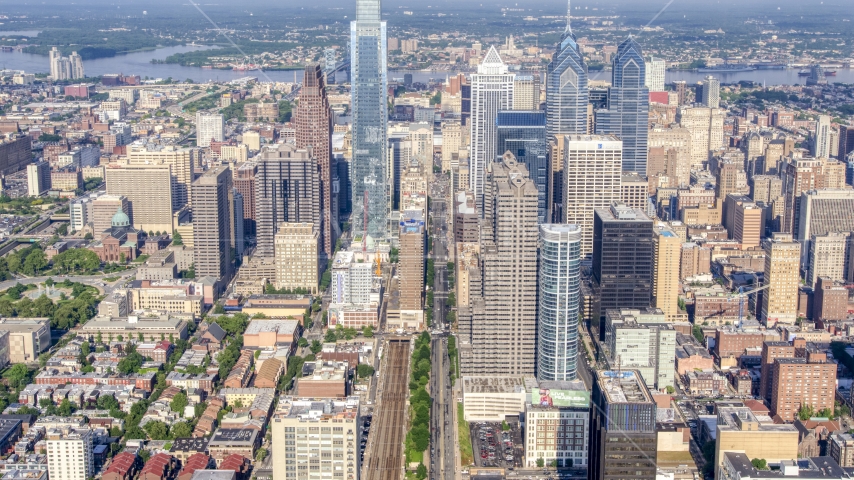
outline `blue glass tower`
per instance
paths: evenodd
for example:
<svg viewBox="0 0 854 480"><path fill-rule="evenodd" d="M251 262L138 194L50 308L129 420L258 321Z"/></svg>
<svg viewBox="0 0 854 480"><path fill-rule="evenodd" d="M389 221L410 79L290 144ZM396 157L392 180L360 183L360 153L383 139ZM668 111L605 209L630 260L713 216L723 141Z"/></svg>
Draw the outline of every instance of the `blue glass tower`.
<svg viewBox="0 0 854 480"><path fill-rule="evenodd" d="M500 161L503 154L508 151L515 155L518 162L525 164L529 173L529 177L537 187L538 193L538 224L546 222L547 208L548 166L548 153L546 131L546 116L544 112L538 111L499 111L496 119L497 135L496 161Z"/></svg>
<svg viewBox="0 0 854 480"><path fill-rule="evenodd" d="M381 20L381 0L357 0L356 20L351 23L351 102L353 114L351 175L352 209L351 219L354 232L365 231L374 238L386 238L388 234L388 221L390 213L390 198L386 157L387 115L387 53L386 22ZM362 225L366 207L368 225Z"/></svg>
<svg viewBox="0 0 854 480"><path fill-rule="evenodd" d="M607 109L596 111L595 130L597 134L614 134L623 141L623 171L635 172L643 176L646 176L648 128L649 96L648 89L645 85L645 73L646 69L641 47L630 35L619 47L612 64L612 85L608 91Z"/></svg>
<svg viewBox="0 0 854 480"><path fill-rule="evenodd" d="M568 2L567 21L565 31L551 61L547 66L546 90L547 132L550 139L560 134L587 134L588 76L587 67L580 52L570 25L570 7Z"/></svg>

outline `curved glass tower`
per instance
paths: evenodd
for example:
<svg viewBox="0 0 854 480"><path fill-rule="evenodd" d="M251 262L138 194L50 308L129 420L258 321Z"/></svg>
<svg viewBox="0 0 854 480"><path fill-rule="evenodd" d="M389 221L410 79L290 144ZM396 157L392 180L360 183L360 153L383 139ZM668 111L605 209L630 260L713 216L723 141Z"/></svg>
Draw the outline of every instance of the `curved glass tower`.
<svg viewBox="0 0 854 480"><path fill-rule="evenodd" d="M577 225L561 224L542 224L539 228L539 237L540 245L538 278L539 298L537 348L537 379L542 380L562 381L575 380L577 375L578 330L580 290L581 230Z"/></svg>
<svg viewBox="0 0 854 480"><path fill-rule="evenodd" d="M374 238L380 239L388 237L388 222L390 211L386 154L387 120L387 53L386 22L381 20L381 0L357 0L356 20L351 23L351 102L353 115L351 172L352 212L353 232L365 231ZM368 225L362 225L365 214L366 200Z"/></svg>
<svg viewBox="0 0 854 480"><path fill-rule="evenodd" d="M588 79L587 67L580 52L570 25L570 8L568 2L567 21L565 31L553 57L547 68L546 89L547 134L551 139L559 134L587 134Z"/></svg>

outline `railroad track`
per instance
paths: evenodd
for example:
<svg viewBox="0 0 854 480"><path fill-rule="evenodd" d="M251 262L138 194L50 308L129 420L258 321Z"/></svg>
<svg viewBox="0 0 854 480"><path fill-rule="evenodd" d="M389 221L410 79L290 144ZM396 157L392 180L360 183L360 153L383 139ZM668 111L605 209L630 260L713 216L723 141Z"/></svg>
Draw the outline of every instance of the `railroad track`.
<svg viewBox="0 0 854 480"><path fill-rule="evenodd" d="M403 476L403 446L405 437L406 415L406 402L408 385L409 339L390 339L388 349L388 358L386 363L385 372L380 372L384 380L384 385L379 404L375 410L373 426L371 434L373 438L370 454L366 468L367 480L401 480Z"/></svg>

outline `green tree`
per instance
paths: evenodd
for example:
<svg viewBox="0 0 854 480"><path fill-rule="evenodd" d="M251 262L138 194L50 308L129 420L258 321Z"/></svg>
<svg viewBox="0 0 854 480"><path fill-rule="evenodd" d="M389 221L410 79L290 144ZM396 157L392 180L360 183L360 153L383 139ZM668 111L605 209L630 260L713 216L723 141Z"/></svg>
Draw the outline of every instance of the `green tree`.
<svg viewBox="0 0 854 480"><path fill-rule="evenodd" d="M421 463L417 466L416 470L416 474L415 475L418 480L424 480L427 476L427 471L426 466L422 463Z"/></svg>
<svg viewBox="0 0 854 480"><path fill-rule="evenodd" d="M23 264L23 272L28 275L35 275L42 270L48 265L45 254L42 250L35 250L28 254Z"/></svg>
<svg viewBox="0 0 854 480"><path fill-rule="evenodd" d="M101 395L97 401L97 405L99 409L107 410L118 409L120 405L114 396L110 395Z"/></svg>
<svg viewBox="0 0 854 480"><path fill-rule="evenodd" d="M175 395L170 403L170 407L172 411L183 415L184 409L189 404L187 396L182 392L180 392Z"/></svg>
<svg viewBox="0 0 854 480"><path fill-rule="evenodd" d="M309 342L308 341L305 337L301 337L298 342L298 346L302 348L308 347L309 346Z"/></svg>
<svg viewBox="0 0 854 480"><path fill-rule="evenodd" d="M509 425L506 421L502 421L502 426L501 424L502 430L503 431L508 431L510 430L510 426Z"/></svg>
<svg viewBox="0 0 854 480"><path fill-rule="evenodd" d="M374 334L373 326L369 325L365 325L362 329L362 335L367 338L371 338L375 335Z"/></svg>
<svg viewBox="0 0 854 480"><path fill-rule="evenodd" d="M59 415L64 416L70 416L76 410L72 403L67 399L63 399L58 408Z"/></svg>
<svg viewBox="0 0 854 480"><path fill-rule="evenodd" d="M187 422L179 421L172 425L170 431L172 438L186 438L192 436L192 428Z"/></svg>
<svg viewBox="0 0 854 480"><path fill-rule="evenodd" d="M169 427L165 423L158 421L152 421L145 424L144 429L145 431L152 440L167 440L169 437Z"/></svg>
<svg viewBox="0 0 854 480"><path fill-rule="evenodd" d="M322 349L322 344L320 341L316 340L312 340L309 350L311 351L311 353L315 354L319 353Z"/></svg>
<svg viewBox="0 0 854 480"><path fill-rule="evenodd" d="M811 417L815 416L815 413L813 407L809 405L803 405L799 410L797 414L799 419L803 421L809 420Z"/></svg>
<svg viewBox="0 0 854 480"><path fill-rule="evenodd" d="M263 448L261 448L257 451L255 461L256 459L256 463L260 463L261 462L266 458L268 453L267 449Z"/></svg>
<svg viewBox="0 0 854 480"><path fill-rule="evenodd" d="M751 460L751 462L754 467L759 470L766 470L767 468L767 461L764 459L759 458L755 458Z"/></svg>
<svg viewBox="0 0 854 480"><path fill-rule="evenodd" d="M359 378L367 378L374 374L375 370L371 365L365 364L359 364L357 367L357 374Z"/></svg>
<svg viewBox="0 0 854 480"><path fill-rule="evenodd" d="M542 468L545 466L545 462L543 458L538 458L536 462L537 467Z"/></svg>
<svg viewBox="0 0 854 480"><path fill-rule="evenodd" d="M333 343L337 342L337 337L336 333L332 328L328 329L324 337L324 342L329 343Z"/></svg>

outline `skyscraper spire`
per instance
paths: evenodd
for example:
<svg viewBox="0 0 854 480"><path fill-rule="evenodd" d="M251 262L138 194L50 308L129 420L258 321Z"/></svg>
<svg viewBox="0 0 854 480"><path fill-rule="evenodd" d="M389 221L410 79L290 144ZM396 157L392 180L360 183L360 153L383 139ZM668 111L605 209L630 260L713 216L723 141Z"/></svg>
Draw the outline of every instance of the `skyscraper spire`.
<svg viewBox="0 0 854 480"><path fill-rule="evenodd" d="M565 35L572 35L571 26L571 0L567 0L567 15L566 22Z"/></svg>

